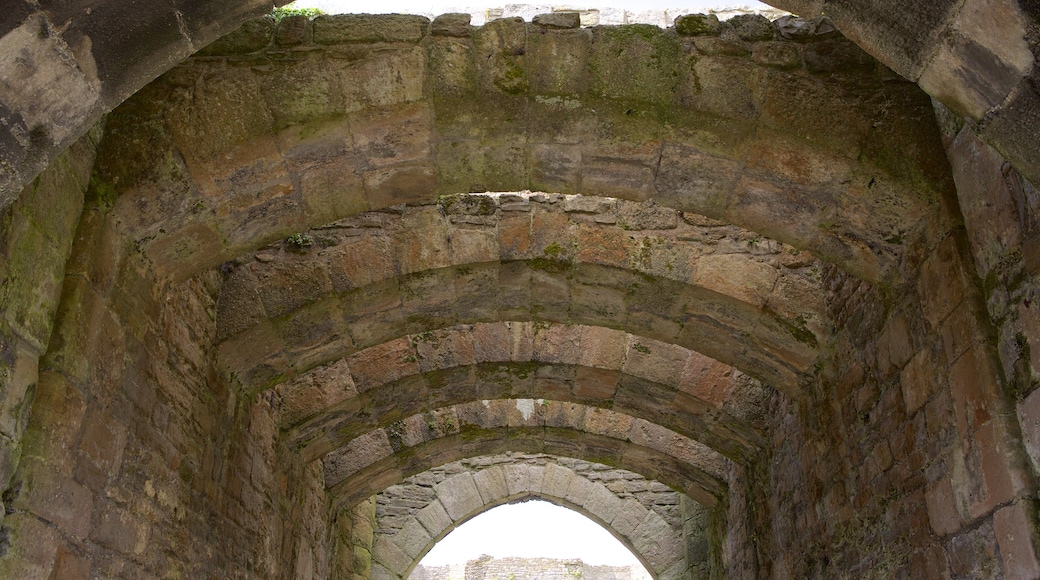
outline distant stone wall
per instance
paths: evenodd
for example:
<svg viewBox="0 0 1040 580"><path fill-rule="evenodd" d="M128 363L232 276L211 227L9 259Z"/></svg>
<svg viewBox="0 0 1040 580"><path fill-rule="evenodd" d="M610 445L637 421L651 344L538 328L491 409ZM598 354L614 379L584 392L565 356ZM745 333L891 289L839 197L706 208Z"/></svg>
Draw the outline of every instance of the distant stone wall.
<svg viewBox="0 0 1040 580"><path fill-rule="evenodd" d="M646 574L632 566L598 566L585 563L581 559L569 560L538 558L505 558L497 559L487 556L468 561L464 566L444 566L418 567L408 580L650 580Z"/></svg>

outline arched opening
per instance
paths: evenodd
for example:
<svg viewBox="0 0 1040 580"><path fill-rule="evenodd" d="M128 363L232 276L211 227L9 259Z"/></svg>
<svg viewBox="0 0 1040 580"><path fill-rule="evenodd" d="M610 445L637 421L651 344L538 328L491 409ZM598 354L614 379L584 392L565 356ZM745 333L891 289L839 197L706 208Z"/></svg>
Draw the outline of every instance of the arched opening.
<svg viewBox="0 0 1040 580"><path fill-rule="evenodd" d="M463 572L484 568L473 577L480 578L504 577L533 578L554 573L561 568L575 576L580 575L584 578L596 578L595 573L610 573L633 580L651 580L651 574L625 544L619 541L597 523L575 511L543 499L530 499L499 506L477 515L458 526L435 544L423 557L409 576L408 580L430 580L457 576L461 567ZM487 561L485 555L499 562Z"/></svg>
<svg viewBox="0 0 1040 580"><path fill-rule="evenodd" d="M700 503L662 479L615 466L555 452L511 451L472 456L431 468L389 485L366 501L339 513L340 522L362 522L362 529L371 529L372 578L406 579L436 544L483 514L501 507L536 499L550 503L584 525L596 527L597 533L608 536L656 579L713 578L731 556L722 549L726 526L723 507ZM511 554L573 558L580 555L554 549L551 553ZM487 554L499 556L510 555L504 547L487 549ZM504 538L517 530L502 529L489 534ZM481 557L480 549L469 547L469 557ZM545 521L540 523L543 529L552 523ZM468 556L453 564L464 564ZM337 550L350 549L341 543Z"/></svg>
<svg viewBox="0 0 1040 580"><path fill-rule="evenodd" d="M5 527L13 545L0 570L9 577L157 575L172 568L192 577L328 577L330 513L462 455L511 452L570 454L636 468L727 514L728 541L755 548L725 563L729 577L828 577L869 569L880 577L916 576L954 566L962 576L1038 575L1032 537L1039 395L1032 367L1036 355L1035 196L994 152L970 156L992 181L976 183L974 169L954 174L976 188L977 206L960 215L938 133L953 139L951 158L982 146L975 138L1035 115L1033 84L1004 98L1018 79L1012 67L993 93L953 95L966 108L1004 107L966 128L947 118L937 131L929 99L814 21L760 26L760 31L629 28L586 30L512 21L451 31L420 18L341 18L301 22L303 50L284 49L288 27L249 26L228 54L209 52L187 61L111 114L91 179L97 135L69 153L17 201L1 252L10 261L4 308L0 448ZM55 46L65 68L73 65L36 2L30 22L0 40ZM964 46L922 46L922 86L938 86ZM753 383L685 382L696 353L759 382ZM459 192L529 188L583 195L509 200L509 212ZM749 235L708 256L701 237L659 235L688 226L739 230ZM69 47L90 58L90 44L71 21ZM346 221L357 244L322 244ZM493 353L470 348L483 330L501 339ZM402 562L384 541L367 561ZM193 17L177 12L178 34L193 34ZM321 97L300 107L287 85ZM978 547L974 565L960 560L962 546ZM367 235L391 221L382 246ZM919 34L925 43L972 35ZM863 45L880 35L851 25ZM27 130L34 145L59 134ZM990 221L1001 225L1001 244L992 244ZM894 548L864 553L878 537ZM450 429L427 418L453 417ZM397 355L391 374L379 364Z"/></svg>

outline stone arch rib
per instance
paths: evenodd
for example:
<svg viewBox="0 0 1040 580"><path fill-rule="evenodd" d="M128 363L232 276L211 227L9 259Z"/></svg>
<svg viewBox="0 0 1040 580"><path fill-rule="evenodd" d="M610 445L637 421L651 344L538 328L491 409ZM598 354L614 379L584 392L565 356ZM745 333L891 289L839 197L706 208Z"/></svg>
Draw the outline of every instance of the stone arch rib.
<svg viewBox="0 0 1040 580"><path fill-rule="evenodd" d="M710 507L725 501L727 464L724 458L705 446L652 423L615 412L555 401L513 400L493 400L458 405L429 414L412 416L394 424L362 434L323 456L325 482L335 506L348 508L405 478L442 464L470 457L507 452L545 453L611 465L634 472L667 485Z"/></svg>

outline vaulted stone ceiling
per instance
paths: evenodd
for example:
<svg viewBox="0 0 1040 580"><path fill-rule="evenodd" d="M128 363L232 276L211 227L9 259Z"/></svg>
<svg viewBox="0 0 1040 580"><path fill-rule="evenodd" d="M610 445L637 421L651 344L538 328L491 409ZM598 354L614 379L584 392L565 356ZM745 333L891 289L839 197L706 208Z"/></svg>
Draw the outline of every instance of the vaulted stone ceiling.
<svg viewBox="0 0 1040 580"><path fill-rule="evenodd" d="M1036 327L997 314L1001 303L1035 298L1014 273L1031 263L1019 253L981 287L971 266L984 252L963 234L964 173L950 170L944 146L983 135L1029 177L1036 166L1016 135L1033 121L1016 84L1029 82L1017 35L995 45L985 22L967 25L975 4L929 12L930 34L891 51L890 12L819 2L798 10L825 11L860 44L970 120L963 126L940 105L940 128L928 96L819 21L688 18L667 31L647 26L578 29L562 17L533 24L505 19L472 29L464 19L352 16L253 21L187 60L181 58L231 23L208 26L187 6L167 39L162 16L150 17L156 50L118 52L56 98L56 76L3 84L0 98L20 109L4 126L13 137L5 175L20 185L95 118L160 71L167 72L110 112L102 125L66 152L12 206L7 324L14 339L3 433L21 464L4 499L16 548L0 565L12 575L154 573L173 566L195 576L384 576L349 559L356 533L372 528L358 507L388 487L452 461L511 452L543 453L618 466L672 487L701 503L717 522L711 574L777 576L849 573L880 577L950 567L958 574L1029 571L1036 554L1028 535L997 532L1028 524L1036 479L1015 408L1032 389L1028 344ZM14 15L5 43L25 42L25 26L70 25L33 45L42 59L71 50L79 60L123 47L78 36L88 21L36 5ZM957 71L974 69L972 41L1009 63L986 89ZM1016 224L1029 233L1032 189L1022 180ZM1012 4L1002 5L1030 48L1032 25ZM881 555L859 552L880 535L895 547ZM183 563L186 546L205 556ZM1000 183L1018 178L1006 165Z"/></svg>

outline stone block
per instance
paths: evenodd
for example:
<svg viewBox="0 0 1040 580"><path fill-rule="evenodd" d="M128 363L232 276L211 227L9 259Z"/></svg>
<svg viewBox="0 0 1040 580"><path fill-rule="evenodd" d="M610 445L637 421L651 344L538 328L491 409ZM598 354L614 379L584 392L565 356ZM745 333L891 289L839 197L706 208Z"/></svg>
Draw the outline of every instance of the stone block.
<svg viewBox="0 0 1040 580"><path fill-rule="evenodd" d="M393 450L386 432L380 428L353 439L347 444L325 455L323 460L326 485L330 487L338 484L362 469L382 459L393 455Z"/></svg>
<svg viewBox="0 0 1040 580"><path fill-rule="evenodd" d="M267 18L258 18L245 22L237 29L211 43L201 50L200 54L205 56L246 54L258 51L268 46L275 26L273 19Z"/></svg>
<svg viewBox="0 0 1040 580"><path fill-rule="evenodd" d="M96 524L90 532L90 539L102 546L126 556L140 555L146 547L148 536L148 527L139 518L130 512L105 502L97 505Z"/></svg>
<svg viewBox="0 0 1040 580"><path fill-rule="evenodd" d="M594 408L586 412L584 418L583 430L589 433L621 440L627 439L631 429L633 418L629 415L598 408Z"/></svg>
<svg viewBox="0 0 1040 580"><path fill-rule="evenodd" d="M960 248L957 240L958 234L954 233L944 239L926 259L922 267L918 285L918 291L926 319L933 329L938 329L943 321L964 299L967 282Z"/></svg>
<svg viewBox="0 0 1040 580"><path fill-rule="evenodd" d="M1040 559L1038 555L1040 544L1036 525L1037 517L1035 504L1028 500L1020 500L996 511L993 517L993 529L1000 549L1004 575L1008 579L1024 579L1040 577Z"/></svg>
<svg viewBox="0 0 1040 580"><path fill-rule="evenodd" d="M574 477L571 481L567 491L566 495L563 499L575 505L583 506L589 498L593 496L596 485L583 477Z"/></svg>
<svg viewBox="0 0 1040 580"><path fill-rule="evenodd" d="M970 347L949 369L949 382L954 404L954 409L958 427L963 437L968 437L994 416L997 412L1000 399L999 366L990 347L981 344Z"/></svg>
<svg viewBox="0 0 1040 580"><path fill-rule="evenodd" d="M582 505L588 512L600 520L607 522L612 521L621 510L625 501L621 499L602 484L597 484L592 489L590 494Z"/></svg>
<svg viewBox="0 0 1040 580"><path fill-rule="evenodd" d="M722 26L717 16L713 14L688 14L677 17L674 22L676 32L681 36L717 35L721 32Z"/></svg>
<svg viewBox="0 0 1040 580"><path fill-rule="evenodd" d="M767 18L758 14L739 14L727 21L737 35L744 40L749 41L762 41L773 40L776 36L776 31L772 22Z"/></svg>
<svg viewBox="0 0 1040 580"><path fill-rule="evenodd" d="M426 17L411 15L340 14L319 16L313 20L314 43L326 45L335 44L388 42L389 43L402 42L415 43L422 39L429 27L430 21Z"/></svg>
<svg viewBox="0 0 1040 580"><path fill-rule="evenodd" d="M988 343L986 329L992 327L984 310L966 302L953 310L942 325L941 330L947 361L956 361L972 345Z"/></svg>
<svg viewBox="0 0 1040 580"><path fill-rule="evenodd" d="M53 570L50 577L52 578L66 580L87 580L90 576L91 564L90 560L76 551L63 544L59 546L57 552Z"/></svg>
<svg viewBox="0 0 1040 580"><path fill-rule="evenodd" d="M629 335L625 361L622 370L627 374L658 383L674 389L679 384L683 370L690 355L690 351L680 346L650 339Z"/></svg>
<svg viewBox="0 0 1040 580"><path fill-rule="evenodd" d="M291 15L283 18L277 25L274 36L275 43L279 46L296 46L301 44L308 43L311 39L311 33L310 18L305 15Z"/></svg>
<svg viewBox="0 0 1040 580"><path fill-rule="evenodd" d="M1016 448L1019 444L1017 438L1009 432L1010 428L1001 420L992 420L978 428L974 436L973 449L968 461L972 475L977 483L981 479L982 490L973 489L970 499L970 509L973 517L978 518L990 513L995 507L1005 503L1023 493L1030 485L1031 477L1026 466L1020 464Z"/></svg>
<svg viewBox="0 0 1040 580"><path fill-rule="evenodd" d="M373 561L372 570L373 578L377 573L377 566L384 567L388 570L392 571L388 578L398 578L403 577L408 568L410 567L413 561L409 556L388 538L384 537L380 537L375 541L372 552L372 557Z"/></svg>
<svg viewBox="0 0 1040 580"><path fill-rule="evenodd" d="M482 501L485 505L503 499L509 495L509 491L504 470L500 467L493 467L493 468L482 470L473 475L473 479Z"/></svg>
<svg viewBox="0 0 1040 580"><path fill-rule="evenodd" d="M577 12L554 12L550 13L535 15L531 22L540 27L550 29L577 29L580 25L580 14Z"/></svg>
<svg viewBox="0 0 1040 580"><path fill-rule="evenodd" d="M737 254L714 254L701 257L697 264L697 270L693 280L695 284L706 289L741 300L755 306L763 305L772 291L778 276L776 268L770 264L757 261L749 255Z"/></svg>
<svg viewBox="0 0 1040 580"><path fill-rule="evenodd" d="M403 337L364 350L350 356L347 361L354 382L359 392L364 392L373 388L399 379L406 376L414 375L419 373L419 367L414 345L408 337Z"/></svg>
<svg viewBox="0 0 1040 580"><path fill-rule="evenodd" d="M438 501L428 503L428 505L417 512L416 517L426 530L434 537L438 536L452 525L452 520L442 504Z"/></svg>
<svg viewBox="0 0 1040 580"><path fill-rule="evenodd" d="M753 61L761 65L782 69L794 69L799 68L802 64L802 59L796 47L787 42L777 41L756 43L752 45L752 57Z"/></svg>
<svg viewBox="0 0 1040 580"><path fill-rule="evenodd" d="M962 7L952 25L953 32L944 36L942 43L918 81L923 89L952 109L976 121L980 121L987 111L1004 103L1007 96L1031 70L1034 58L1026 39L1028 18L1015 3L993 0L970 0Z"/></svg>
<svg viewBox="0 0 1040 580"><path fill-rule="evenodd" d="M83 428L80 436L79 449L83 452L87 459L102 477L99 483L103 484L119 472L127 437L127 427L119 420L113 417L108 413L95 408L90 408L83 423ZM102 485L93 485L92 489L100 492Z"/></svg>
<svg viewBox="0 0 1040 580"><path fill-rule="evenodd" d="M46 434L46 437L30 437L23 440L23 458L35 458L66 470L71 469L72 459L71 450L75 449L75 442L79 434L86 409L86 401L82 391L59 373L45 371L40 373L32 408L33 412L29 418L29 431L38 430L41 435Z"/></svg>
<svg viewBox="0 0 1040 580"><path fill-rule="evenodd" d="M540 488L544 479L544 467L536 467L513 465L508 465L504 467L510 496L527 493Z"/></svg>
<svg viewBox="0 0 1040 580"><path fill-rule="evenodd" d="M533 343L532 360L541 362L573 365L578 363L580 352L580 336L572 326L561 324L554 324L544 328L536 328Z"/></svg>
<svg viewBox="0 0 1040 580"><path fill-rule="evenodd" d="M14 513L6 516L3 521L4 527L8 531L11 542L6 557L0 559L0 574L7 578L50 578L56 564L57 557L62 548L63 544L56 529L49 526L32 514L26 513Z"/></svg>
<svg viewBox="0 0 1040 580"><path fill-rule="evenodd" d="M623 332L612 329L596 326L578 326L576 331L580 333L580 347L577 364L584 366L610 370L620 370L626 359L626 355L629 345L629 337Z"/></svg>
<svg viewBox="0 0 1040 580"><path fill-rule="evenodd" d="M931 352L927 350L922 350L912 357L900 375L900 383L902 390L904 403L908 417L920 409L931 396L935 388L940 384L938 380L939 376L935 369Z"/></svg>
<svg viewBox="0 0 1040 580"><path fill-rule="evenodd" d="M549 462L545 467L543 474L543 479L539 488L540 492L550 497L558 499L564 499L573 479L575 476L574 471ZM604 519L604 521L609 521L609 519Z"/></svg>
<svg viewBox="0 0 1040 580"><path fill-rule="evenodd" d="M536 95L577 95L585 92L588 58L591 41L591 32L587 30L566 30L545 34L528 34L526 52L530 90Z"/></svg>
<svg viewBox="0 0 1040 580"><path fill-rule="evenodd" d="M471 333L464 329L429 331L412 336L411 340L415 347L415 351L419 359L420 372L471 365L475 363L475 347Z"/></svg>
<svg viewBox="0 0 1040 580"><path fill-rule="evenodd" d="M1018 405L1018 416L1023 434L1023 442L1035 469L1040 468L1040 389L1036 389Z"/></svg>
<svg viewBox="0 0 1040 580"><path fill-rule="evenodd" d="M609 523L614 530L623 536L631 537L637 528L647 515L648 511L637 499L630 498L625 500L621 508L615 516Z"/></svg>
<svg viewBox="0 0 1040 580"><path fill-rule="evenodd" d="M418 558L433 542L433 536L425 530L421 523L414 519L409 519L401 529L393 538L393 542L407 555L414 559Z"/></svg>
<svg viewBox="0 0 1040 580"><path fill-rule="evenodd" d="M93 499L90 490L69 478L53 471L53 466L32 462L25 470L22 491L13 503L13 508L25 511L52 523L60 530L79 538L86 538L91 529L91 518Z"/></svg>
<svg viewBox="0 0 1040 580"><path fill-rule="evenodd" d="M263 78L262 88L263 94L273 116L276 129L298 125L339 116L344 110L344 99L338 74L322 59L308 59L278 67L274 73Z"/></svg>
<svg viewBox="0 0 1040 580"><path fill-rule="evenodd" d="M480 509L484 505L472 474L468 473L460 473L438 484L434 488L440 502L451 519L456 522L466 517Z"/></svg>
<svg viewBox="0 0 1040 580"><path fill-rule="evenodd" d="M433 21L431 25L431 34L437 36L444 36L465 38L471 36L471 26L470 28L471 15L467 13L448 13L437 16Z"/></svg>

